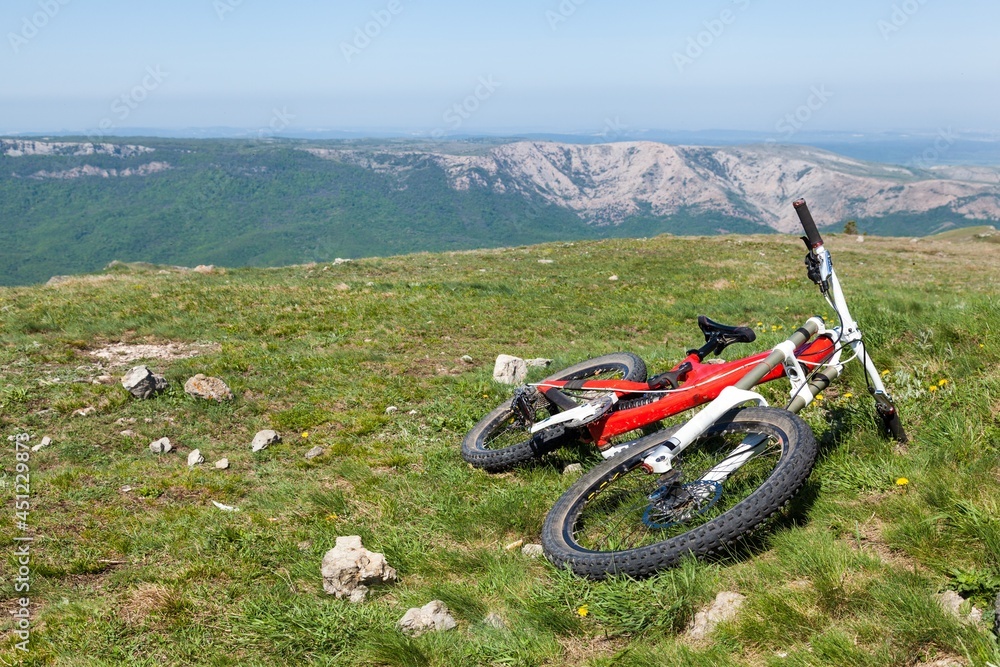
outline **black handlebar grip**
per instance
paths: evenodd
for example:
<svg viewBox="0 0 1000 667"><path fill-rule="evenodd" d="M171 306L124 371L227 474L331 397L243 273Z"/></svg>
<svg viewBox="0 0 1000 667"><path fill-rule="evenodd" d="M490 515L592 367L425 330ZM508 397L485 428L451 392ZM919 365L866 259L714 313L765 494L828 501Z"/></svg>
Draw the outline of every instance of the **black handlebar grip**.
<svg viewBox="0 0 1000 667"><path fill-rule="evenodd" d="M814 248L824 243L813 219L804 198L794 200L793 205L799 218L806 235L807 240L810 246Z"/></svg>

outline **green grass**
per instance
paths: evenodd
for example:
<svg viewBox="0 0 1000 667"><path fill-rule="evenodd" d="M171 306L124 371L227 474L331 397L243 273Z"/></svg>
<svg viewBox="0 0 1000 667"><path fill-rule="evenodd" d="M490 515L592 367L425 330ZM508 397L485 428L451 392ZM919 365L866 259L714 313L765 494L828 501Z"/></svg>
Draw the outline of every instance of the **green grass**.
<svg viewBox="0 0 1000 667"><path fill-rule="evenodd" d="M533 467L498 476L471 469L459 457L459 443L466 430L508 394L489 379L496 354L552 358L556 367L619 349L639 353L657 373L698 343L697 314L756 327L761 347L776 343L808 316L829 311L805 277L797 238L769 236L594 241L268 269L234 269L206 275L125 267L47 287L0 288L0 435L50 436L54 444L31 456L33 642L27 658L16 650L8 616L0 624L0 658L25 664L404 665L901 665L953 656L975 665L1000 664L1000 652L986 626L964 626L941 612L932 596L950 587L986 611L1000 588L1000 509L995 493L1000 467L1000 347L994 334L1000 317L1000 291L991 244L832 237L829 242L856 315L899 403L912 443L901 448L881 439L856 366L804 415L820 440L821 456L804 494L789 513L744 549L712 562L692 562L649 579L587 582L503 547L518 539L537 543L545 512L570 482L560 472L568 461L593 462L586 452L562 451ZM123 373L88 354L110 343L216 343L199 357L147 362L170 381L171 389L151 401L132 401L120 387L91 383L102 372ZM323 594L319 570L322 557L340 535L360 534L369 549L383 552L401 579L355 606ZM684 634L693 615L723 589L748 596L740 615L703 643ZM407 608L443 599L459 622L455 631L407 639L393 628ZM225 378L237 397L228 404L207 404L185 396L181 384L197 371ZM15 452L4 437L2 490L13 514ZM9 519L0 524L0 558L12 573L17 529ZM248 443L262 427L279 430L284 442L253 454ZM156 457L146 444L168 435L178 451ZM200 448L208 464L189 471L185 454ZM482 622L492 612L505 620L501 630ZM785 388L774 382L765 392L778 402ZM233 467L218 472L210 464L225 455ZM19 596L4 577L6 607ZM302 455L317 444L327 451L312 461ZM240 507L238 514L218 511L212 501ZM73 417L74 409L97 407L90 417Z"/></svg>

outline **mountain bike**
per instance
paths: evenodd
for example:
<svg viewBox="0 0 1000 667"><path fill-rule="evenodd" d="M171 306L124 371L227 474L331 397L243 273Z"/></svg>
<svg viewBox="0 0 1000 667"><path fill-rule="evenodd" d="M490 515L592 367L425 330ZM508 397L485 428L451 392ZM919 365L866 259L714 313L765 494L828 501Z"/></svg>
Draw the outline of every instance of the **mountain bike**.
<svg viewBox="0 0 1000 667"><path fill-rule="evenodd" d="M861 329L851 315L833 263L804 200L793 202L806 234L808 274L836 313L840 325L827 330L822 319L814 316L685 423L620 445L615 457L598 464L561 496L545 519L541 542L550 561L586 577L599 578L618 573L640 577L677 564L688 555L701 557L720 552L780 510L802 488L817 458L817 445L811 429L795 414L811 403L841 372L844 364L857 359L862 365L868 389L875 399L877 413L888 434L905 443L906 437L897 411L865 347ZM783 409L768 407L764 398L751 389L780 368L791 383L790 399ZM815 347L823 340L822 348L832 354L813 366L801 351ZM741 407L754 402L758 407Z"/></svg>
<svg viewBox="0 0 1000 667"><path fill-rule="evenodd" d="M668 371L647 380L644 360L629 352L619 352L584 361L552 375L539 382L518 387L510 398L485 416L464 437L461 448L463 458L472 465L492 472L500 472L540 457L563 446L592 442L606 459L623 450L622 437L656 426L662 420L717 399L725 388L744 383L747 388L788 375L827 366L838 356L838 345L850 344L863 355L883 430L903 442L906 437L893 404L874 368L867 360L856 323L850 320L832 264L810 216L807 261L809 274L841 318L841 329L826 330L821 320L809 336L797 336L788 360L747 384L746 377L770 354L767 350L731 362L705 363L706 356L721 354L729 345L753 343L756 333L748 327L723 325L700 315L697 321L706 341L702 347L688 351L687 357ZM802 215L809 216L805 202L795 209Z"/></svg>

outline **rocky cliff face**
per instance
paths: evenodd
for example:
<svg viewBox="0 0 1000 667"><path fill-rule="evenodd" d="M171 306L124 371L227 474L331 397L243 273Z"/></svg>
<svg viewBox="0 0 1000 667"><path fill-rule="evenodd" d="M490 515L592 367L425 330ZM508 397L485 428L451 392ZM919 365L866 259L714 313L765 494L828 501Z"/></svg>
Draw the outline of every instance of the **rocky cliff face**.
<svg viewBox="0 0 1000 667"><path fill-rule="evenodd" d="M137 145L129 145L106 143L72 142L56 142L10 139L0 139L0 154L10 157L33 156L76 156L107 155L124 158L134 157L153 152L154 148Z"/></svg>
<svg viewBox="0 0 1000 667"><path fill-rule="evenodd" d="M938 168L921 172L901 167L862 162L810 147L769 145L738 147L673 146L654 142L627 142L597 145L585 145L538 142L519 142L499 146L482 155L455 155L414 151L366 151L327 149L305 149L320 157L344 161L382 172L402 174L427 160L444 169L454 189L488 188L498 192L517 192L568 208L594 224L616 224L644 210L658 216L667 216L686 208L756 221L786 232L799 229L790 201L805 196L816 211L822 211L821 223L831 224L853 217L879 217L896 213L920 213L943 208L969 219L1000 220L1000 172L987 168Z"/></svg>

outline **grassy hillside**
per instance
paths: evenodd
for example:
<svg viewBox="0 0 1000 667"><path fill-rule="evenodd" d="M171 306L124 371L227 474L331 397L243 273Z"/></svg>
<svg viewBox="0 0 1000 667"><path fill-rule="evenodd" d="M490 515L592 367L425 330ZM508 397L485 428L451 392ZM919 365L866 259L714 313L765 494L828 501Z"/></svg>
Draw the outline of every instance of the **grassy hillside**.
<svg viewBox="0 0 1000 667"><path fill-rule="evenodd" d="M593 463L587 452L560 451L538 466L495 477L469 468L458 455L462 434L507 394L490 379L497 353L551 357L556 367L614 350L632 350L662 371L698 342L696 315L755 326L761 346L775 343L810 315L829 311L803 273L801 242L785 235L600 241L401 257L207 274L126 267L45 287L0 289L0 434L52 438L52 445L30 456L32 652L18 652L5 614L0 658L35 665L274 665L914 665L952 656L965 664L1000 663L1000 652L986 625L964 625L940 610L932 595L952 588L986 611L1000 588L1000 522L996 492L1000 459L999 283L994 244L833 237L829 242L876 361L898 399L912 442L902 449L880 438L856 367L805 415L821 442L821 457L805 492L782 520L724 559L689 564L646 581L584 582L503 546L520 539L536 543L546 510L570 482L560 471L569 462ZM337 536L355 534L389 559L401 579L355 606L323 594L318 566ZM131 400L120 386L92 383L101 374L119 375L128 367L92 356L109 344L172 343L200 352L198 356L147 362L171 382L168 392L150 401ZM748 597L736 620L720 627L710 641L693 642L683 632L694 613L725 589ZM443 599L459 621L457 630L408 640L392 628L407 608ZM183 394L183 380L199 372L222 377L237 395L230 404L205 404ZM15 491L13 444L4 439L2 489L10 517ZM249 440L259 428L276 428L285 442L252 455ZM13 520L0 522L0 545L10 573L16 568ZM180 451L154 456L146 445L167 435ZM6 575L2 584L6 609L20 596ZM198 447L207 464L189 470L185 456ZM506 630L482 623L491 611L505 619ZM326 453L309 461L303 454L318 444ZM211 501L240 507L239 513L220 512ZM210 465L224 456L233 464L225 472ZM776 401L784 389L776 382L767 389Z"/></svg>

